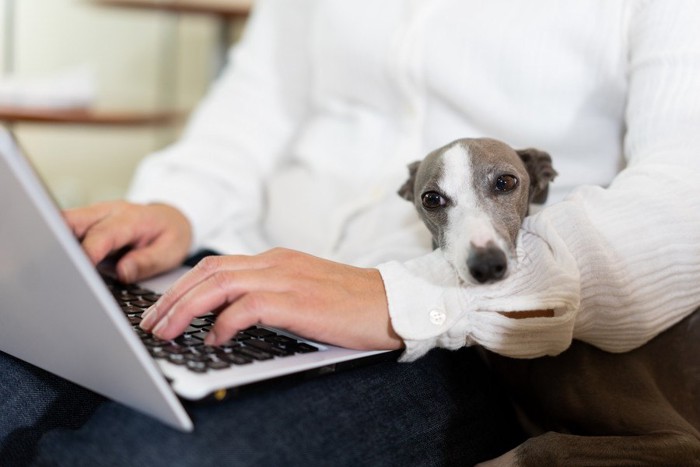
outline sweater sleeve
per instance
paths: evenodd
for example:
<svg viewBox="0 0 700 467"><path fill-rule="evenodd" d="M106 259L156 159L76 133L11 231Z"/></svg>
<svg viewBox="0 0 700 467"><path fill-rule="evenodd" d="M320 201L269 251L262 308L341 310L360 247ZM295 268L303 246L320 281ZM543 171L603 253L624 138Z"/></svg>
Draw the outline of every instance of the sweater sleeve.
<svg viewBox="0 0 700 467"><path fill-rule="evenodd" d="M695 30L700 21L700 4L690 1L645 1L630 19L628 68L629 82L624 148L627 165L608 188L582 186L568 197L525 220L518 239L516 267L503 282L484 286L461 286L440 251L407 263L388 263L378 266L385 282L393 326L406 343L405 360L416 359L434 346L453 348L476 343L502 354L517 357L553 355L565 350L575 337L610 352L622 352L640 346L696 309L700 303L700 183L700 110L700 39ZM497 312L539 310L554 309L554 318L511 319Z"/></svg>
<svg viewBox="0 0 700 467"><path fill-rule="evenodd" d="M245 228L255 223L262 212L262 184L266 176L280 161L306 111L306 88L308 64L304 58L309 33L307 8L301 4L311 0L259 0L248 22L244 36L230 54L230 63L195 110L181 138L172 146L149 156L139 165L127 198L135 202L164 202L179 208L190 220L194 233L194 246L198 244L216 229L228 223Z"/></svg>

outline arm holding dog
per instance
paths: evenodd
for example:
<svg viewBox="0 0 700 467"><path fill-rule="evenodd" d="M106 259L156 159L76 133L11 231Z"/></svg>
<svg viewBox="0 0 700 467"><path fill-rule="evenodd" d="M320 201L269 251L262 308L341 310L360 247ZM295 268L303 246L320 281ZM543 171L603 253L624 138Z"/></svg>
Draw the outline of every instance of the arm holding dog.
<svg viewBox="0 0 700 467"><path fill-rule="evenodd" d="M622 352L640 346L693 311L700 303L700 247L695 239L700 238L700 186L695 182L700 176L700 139L696 134L700 124L700 45L693 28L700 18L697 4L675 11L663 2L652 2L640 11L630 32L629 89L626 116L627 129L624 150L627 166L607 189L591 186L581 187L564 200L525 220L518 244L518 269L506 281L490 287L456 287L439 252L409 263L389 263L381 266L395 329L407 342L407 359L416 358L433 346L455 347L478 342L501 354L524 357L560 353L575 337L609 351ZM555 317L511 320L495 312L548 308L555 309ZM673 35L651 18L682 13ZM428 319L432 309L447 313L438 327ZM443 276L433 274L434 269L445 270Z"/></svg>

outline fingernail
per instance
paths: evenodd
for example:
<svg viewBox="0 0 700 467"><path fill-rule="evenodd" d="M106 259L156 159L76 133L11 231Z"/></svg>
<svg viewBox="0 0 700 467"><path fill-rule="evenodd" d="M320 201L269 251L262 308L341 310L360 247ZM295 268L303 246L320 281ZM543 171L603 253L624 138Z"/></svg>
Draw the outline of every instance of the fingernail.
<svg viewBox="0 0 700 467"><path fill-rule="evenodd" d="M216 335L212 328L205 337L204 342L207 345L212 346L216 345Z"/></svg>
<svg viewBox="0 0 700 467"><path fill-rule="evenodd" d="M155 306L151 305L142 315L142 320L140 324L140 327L145 330L148 330L153 324L157 315L155 311Z"/></svg>
<svg viewBox="0 0 700 467"><path fill-rule="evenodd" d="M155 327L153 330L153 334L154 334L159 337L160 337L161 332L164 331L167 326L169 320L167 315L166 314L161 320Z"/></svg>

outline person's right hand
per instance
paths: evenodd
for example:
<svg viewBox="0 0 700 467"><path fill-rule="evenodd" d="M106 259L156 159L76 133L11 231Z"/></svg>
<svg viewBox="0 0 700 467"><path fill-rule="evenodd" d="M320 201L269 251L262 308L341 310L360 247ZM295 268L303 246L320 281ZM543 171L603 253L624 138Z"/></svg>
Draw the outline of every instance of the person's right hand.
<svg viewBox="0 0 700 467"><path fill-rule="evenodd" d="M114 201L100 203L86 207L67 210L63 212L64 218L76 237L80 240L85 251L93 264L97 264L109 255L126 247L131 249L117 261L116 270L119 280L128 283L137 281L171 269L182 263L190 248L192 237L191 227L186 217L176 208L163 204L138 205L122 201Z"/></svg>

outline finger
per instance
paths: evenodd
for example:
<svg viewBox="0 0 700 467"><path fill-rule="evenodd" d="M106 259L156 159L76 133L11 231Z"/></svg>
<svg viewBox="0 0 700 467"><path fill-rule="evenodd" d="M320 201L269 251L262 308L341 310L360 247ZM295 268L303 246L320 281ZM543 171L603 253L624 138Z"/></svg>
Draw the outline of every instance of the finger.
<svg viewBox="0 0 700 467"><path fill-rule="evenodd" d="M182 262L184 255L173 250L171 242L163 236L159 236L151 243L142 247L136 247L125 254L118 262L116 266L117 275L122 282L127 283L135 282L155 275L170 269Z"/></svg>
<svg viewBox="0 0 700 467"><path fill-rule="evenodd" d="M143 233L133 222L129 222L122 216L109 216L98 222L89 228L83 237L82 244L84 250L93 263L97 264L110 254L123 248L134 244L138 242L146 243L152 239L142 237Z"/></svg>
<svg viewBox="0 0 700 467"><path fill-rule="evenodd" d="M232 271L230 272L263 269L268 267L268 262L260 256L250 256L238 255L236 256L213 256L202 259L196 266L177 280L173 285L161 298L155 305L159 312L158 315L161 316L168 312L171 308L195 287L208 279L213 275L221 272Z"/></svg>
<svg viewBox="0 0 700 467"><path fill-rule="evenodd" d="M195 317L217 310L228 304L233 303L245 294L262 290L270 286L270 281L266 280L267 275L261 270L245 270L241 271L219 271L194 286L166 311L157 305L146 316L141 324L145 330L151 330L158 337L162 339L171 339L181 334Z"/></svg>
<svg viewBox="0 0 700 467"><path fill-rule="evenodd" d="M240 331L257 324L264 324L268 326L289 329L288 320L289 314L282 311L289 308L291 298L288 293L266 292L248 293L224 309L218 316L214 325L205 338L205 344L212 346L221 345L230 339Z"/></svg>
<svg viewBox="0 0 700 467"><path fill-rule="evenodd" d="M227 271L269 269L281 262L288 262L285 255L288 250L280 249L274 249L258 255L242 255L210 256L203 259L191 270L176 281L173 285L163 296L156 305L162 313L166 313L179 299L193 287L219 271Z"/></svg>

